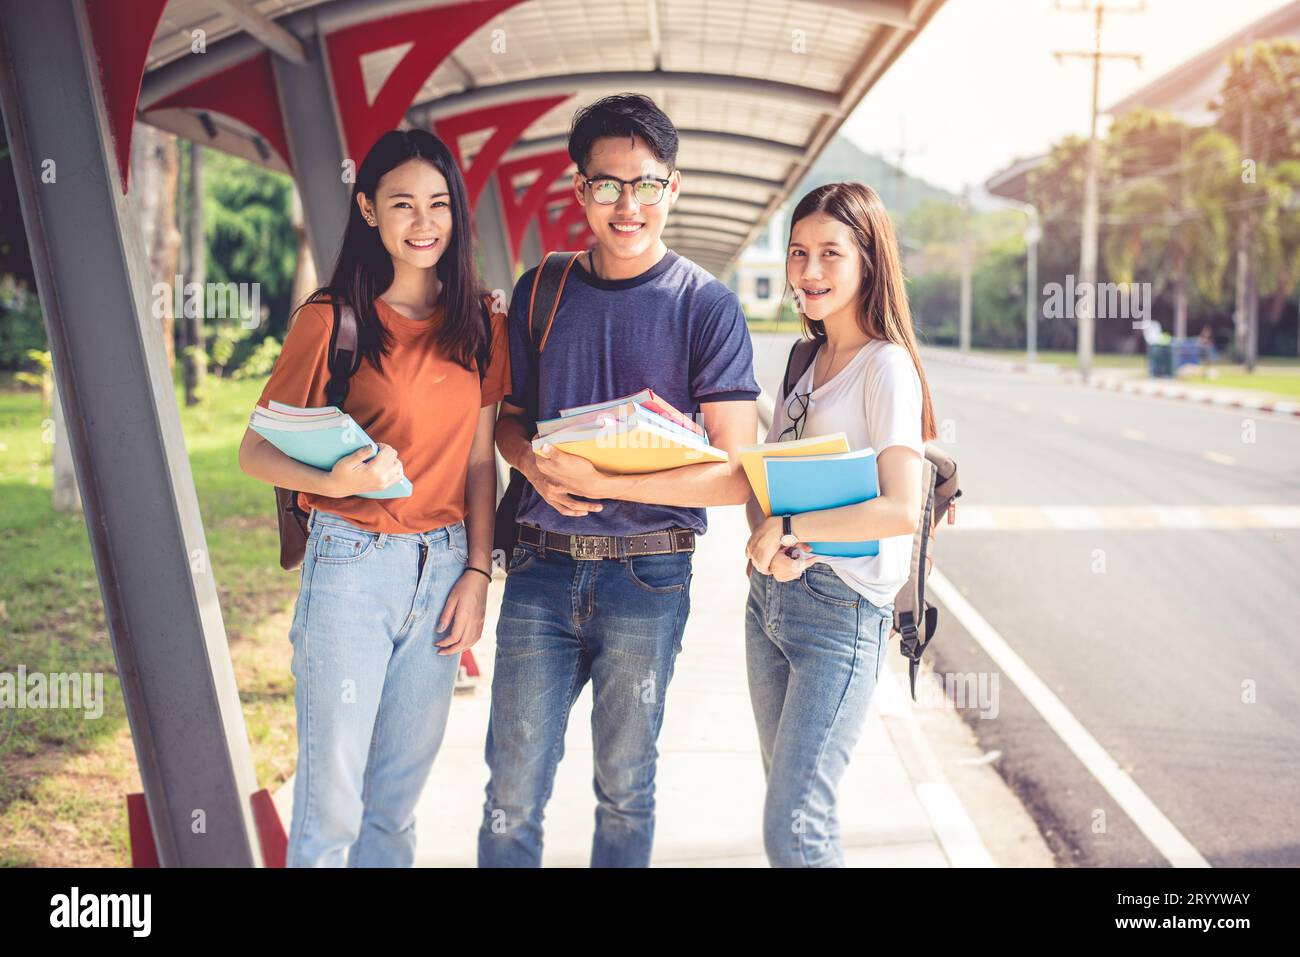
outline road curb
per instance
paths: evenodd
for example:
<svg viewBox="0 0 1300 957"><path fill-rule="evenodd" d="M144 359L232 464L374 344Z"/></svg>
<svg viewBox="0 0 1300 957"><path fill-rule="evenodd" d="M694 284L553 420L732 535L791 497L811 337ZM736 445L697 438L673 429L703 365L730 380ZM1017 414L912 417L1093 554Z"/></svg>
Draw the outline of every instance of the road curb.
<svg viewBox="0 0 1300 957"><path fill-rule="evenodd" d="M944 350L930 348L921 350L925 361L935 361L985 370L1026 374L1055 374L1067 383L1110 391L1172 399L1225 408L1237 408L1286 416L1300 417L1300 404L1271 400L1254 399L1202 389L1147 381L1131 381L1104 375L1085 378L1075 370L1051 363L1034 363L955 353Z"/></svg>

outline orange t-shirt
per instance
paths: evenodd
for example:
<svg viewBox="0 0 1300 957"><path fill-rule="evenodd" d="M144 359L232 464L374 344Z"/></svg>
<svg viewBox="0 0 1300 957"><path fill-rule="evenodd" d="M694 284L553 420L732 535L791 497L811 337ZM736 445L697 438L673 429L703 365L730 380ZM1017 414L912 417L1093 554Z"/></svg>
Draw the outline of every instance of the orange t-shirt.
<svg viewBox="0 0 1300 957"><path fill-rule="evenodd" d="M298 497L300 507L307 511L319 509L341 515L358 526L375 532L420 533L461 521L465 515L464 487L471 445L480 409L500 400L509 389L509 362L506 314L491 315L492 339L489 366L481 385L477 367L468 370L442 353L431 334L443 315L441 306L426 320L409 319L378 298L374 301L378 318L392 335L391 352L382 358L382 375L365 359L351 377L344 410L376 442L393 446L414 493L404 498L374 499L355 496L336 498L301 492ZM333 319L329 302L307 304L299 311L257 404L264 406L271 400L302 407L325 406L329 342Z"/></svg>

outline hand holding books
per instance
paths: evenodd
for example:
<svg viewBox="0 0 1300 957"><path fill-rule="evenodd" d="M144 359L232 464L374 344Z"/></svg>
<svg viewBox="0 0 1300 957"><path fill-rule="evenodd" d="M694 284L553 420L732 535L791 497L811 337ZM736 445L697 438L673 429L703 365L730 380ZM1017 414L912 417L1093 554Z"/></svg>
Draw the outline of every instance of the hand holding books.
<svg viewBox="0 0 1300 957"><path fill-rule="evenodd" d="M340 484L336 497L355 495L366 498L399 498L411 495L413 490L410 481L404 477L396 452L392 447L375 443L351 417L336 407L301 408L270 400L268 408L256 407L250 418L250 428L291 458L331 474L331 481L338 480Z"/></svg>
<svg viewBox="0 0 1300 957"><path fill-rule="evenodd" d="M570 517L578 517L604 509L600 503L586 500L601 497L600 483L606 476L585 459L556 449L552 444L533 441L537 473L527 475L528 480L549 505L561 514Z"/></svg>
<svg viewBox="0 0 1300 957"><path fill-rule="evenodd" d="M875 453L872 449L850 450L843 432L792 441L741 446L740 455L757 501L766 516L779 516L831 509L875 498L879 493ZM879 540L811 542L811 555L857 557L873 556L879 553ZM766 572L764 565L777 552L772 540L773 519L769 518L755 530L751 545L755 567Z"/></svg>
<svg viewBox="0 0 1300 957"><path fill-rule="evenodd" d="M378 454L369 446L360 448L336 462L331 469L331 497L338 498L381 491L403 480L403 469L395 449L390 445L378 443Z"/></svg>

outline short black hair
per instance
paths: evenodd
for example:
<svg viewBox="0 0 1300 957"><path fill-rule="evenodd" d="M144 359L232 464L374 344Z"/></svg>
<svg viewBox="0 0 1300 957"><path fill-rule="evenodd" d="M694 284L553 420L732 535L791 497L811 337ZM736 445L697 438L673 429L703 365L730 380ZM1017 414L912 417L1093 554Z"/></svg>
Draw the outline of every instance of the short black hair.
<svg viewBox="0 0 1300 957"><path fill-rule="evenodd" d="M579 110L574 116L569 135L568 150L570 157L585 174L594 142L600 138L640 136L656 159L668 165L670 173L675 170L679 140L677 130L669 118L648 96L631 93L622 93L605 97Z"/></svg>

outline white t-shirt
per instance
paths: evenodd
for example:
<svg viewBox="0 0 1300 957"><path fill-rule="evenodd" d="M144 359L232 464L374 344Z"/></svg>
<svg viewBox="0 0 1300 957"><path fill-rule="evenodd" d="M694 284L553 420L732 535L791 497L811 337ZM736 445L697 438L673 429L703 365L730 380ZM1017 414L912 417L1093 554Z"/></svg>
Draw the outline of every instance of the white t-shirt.
<svg viewBox="0 0 1300 957"><path fill-rule="evenodd" d="M872 449L878 454L890 446L903 445L925 456L922 435L922 395L920 379L907 349L881 338L868 342L840 372L813 392L800 434L804 439L841 431L846 434L851 450ZM815 560L828 564L844 582L876 605L889 605L909 576L912 541L911 533L880 539L879 555L859 557L817 556ZM795 394L808 393L816 365L815 361L797 382L791 395L777 404L766 441L773 443L792 422L788 412Z"/></svg>

